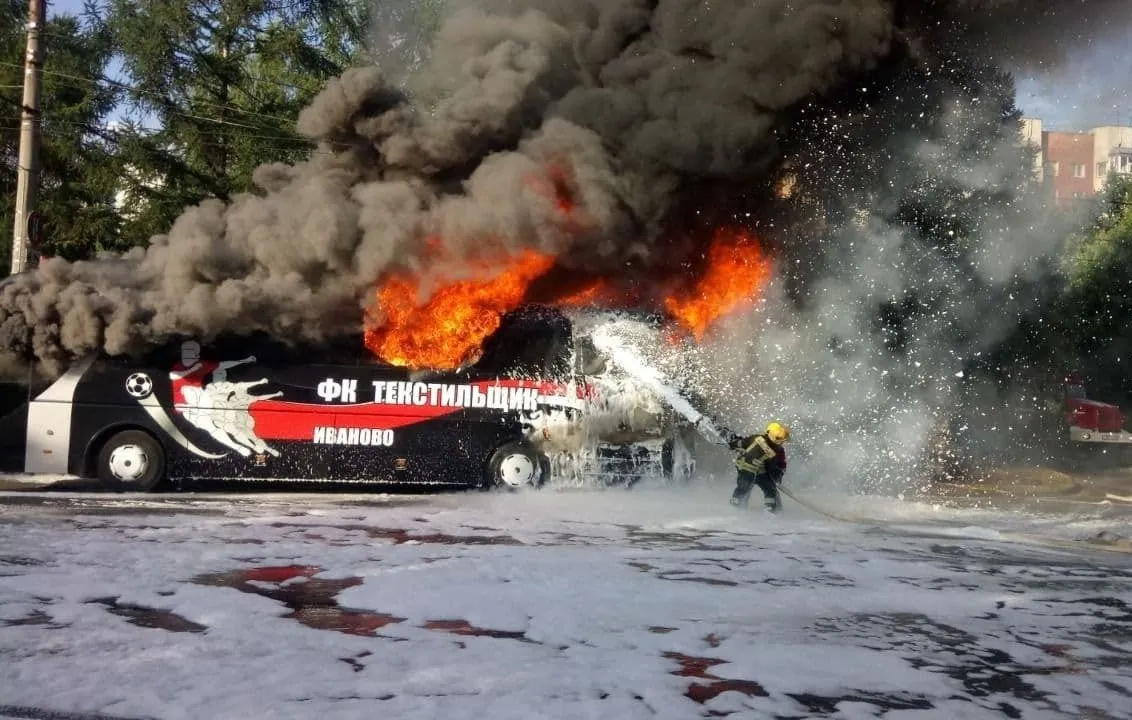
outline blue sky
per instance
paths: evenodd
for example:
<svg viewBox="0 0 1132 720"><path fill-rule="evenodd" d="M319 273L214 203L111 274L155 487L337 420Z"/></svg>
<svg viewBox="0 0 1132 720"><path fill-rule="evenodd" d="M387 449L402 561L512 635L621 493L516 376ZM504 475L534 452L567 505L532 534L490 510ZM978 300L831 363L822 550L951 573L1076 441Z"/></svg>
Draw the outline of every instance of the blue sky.
<svg viewBox="0 0 1132 720"><path fill-rule="evenodd" d="M1040 77L1018 78L1018 104L1028 116L1042 118L1047 128L1070 130L1111 124L1132 125L1132 28L1124 34L1107 41L1090 43L1071 55L1067 63Z"/></svg>
<svg viewBox="0 0 1132 720"><path fill-rule="evenodd" d="M1072 54L1068 62L1044 76L1018 77L1018 104L1027 116L1041 118L1048 129L1086 129L1094 126L1111 124L1132 125L1132 50L1132 29L1125 35L1104 43L1088 43ZM49 13L81 13L84 0L49 0Z"/></svg>

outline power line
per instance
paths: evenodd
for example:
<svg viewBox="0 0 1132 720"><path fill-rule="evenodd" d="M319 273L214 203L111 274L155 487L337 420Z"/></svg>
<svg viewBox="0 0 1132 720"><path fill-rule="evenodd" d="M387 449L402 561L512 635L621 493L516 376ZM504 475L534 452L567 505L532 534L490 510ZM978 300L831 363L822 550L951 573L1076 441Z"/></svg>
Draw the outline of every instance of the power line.
<svg viewBox="0 0 1132 720"><path fill-rule="evenodd" d="M167 100L167 96L158 92L146 90L102 76L96 78L86 77L58 71L43 69L42 74L97 85L104 83L125 91ZM230 105L201 100L197 100L196 103L203 106L227 110L253 117L273 120L285 124L291 124L293 120ZM22 66L4 61L0 61L0 66L4 66L22 70ZM211 118L197 118L225 124L236 124ZM254 129L259 129L254 126L245 126Z"/></svg>
<svg viewBox="0 0 1132 720"><path fill-rule="evenodd" d="M263 130L261 127L193 114L173 111L168 114L176 116L251 130ZM92 129L104 129L110 131L117 130L109 125L102 126L96 123L82 123L75 121L69 121L52 118L45 118L41 121L48 125L68 125L88 127ZM276 139L281 141L311 144L309 140L299 137L256 135L241 133L240 137L255 137L267 139ZM202 135L219 137L228 135L223 133L197 133ZM155 134L161 130L154 130L148 134ZM10 117L6 119L19 119Z"/></svg>
<svg viewBox="0 0 1132 720"><path fill-rule="evenodd" d="M169 115L248 130L261 131L264 127L196 114L167 108L165 112ZM88 83L96 85L100 82L105 82L130 91L151 95L161 96L157 93L143 90L103 77L99 80L56 71L43 70L44 74ZM283 118L229 105L200 101L200 104L234 111L253 117L274 120L287 124L292 122ZM276 136L278 140L289 142L313 143L309 140L304 138L292 138ZM339 147L347 148L352 147L349 143L323 140L324 143ZM0 66L19 67L11 63L0 61ZM250 137L249 133L242 133L241 137ZM271 138L263 135L258 137Z"/></svg>
<svg viewBox="0 0 1132 720"><path fill-rule="evenodd" d="M43 122L47 126L58 125L87 128L94 130L104 130L111 133L120 134L126 134L132 132L138 135L149 136L160 134L166 128L133 128L120 123L89 123L73 120L64 120L49 118L45 118ZM241 133L235 137L255 139L274 140L283 142L304 143L308 144L311 142L301 137L291 137L280 135ZM204 136L233 137L226 133L201 131L196 134ZM0 120L19 121L19 116L0 116ZM241 126L246 128L257 129L252 126Z"/></svg>
<svg viewBox="0 0 1132 720"><path fill-rule="evenodd" d="M274 85L278 87L302 91L308 90L305 86L284 81L277 78L262 76L255 77L247 76L250 83L264 83ZM55 37L61 39L73 40L74 36L58 33L44 32L43 34L48 37ZM113 83L121 82L105 76L100 76L107 82ZM130 87L137 92L144 92L139 89Z"/></svg>
<svg viewBox="0 0 1132 720"><path fill-rule="evenodd" d="M301 151L311 154L333 154L332 152L313 147L303 147L304 144L309 145L310 141L297 137L249 133L239 133L236 137L226 133L197 131L196 135L200 137L222 137L254 140L271 141L278 143L292 143L292 145L264 145L269 149L281 151ZM144 133L132 128L126 129L112 124L86 123L75 121L49 119L45 121L45 126L49 128L53 125L79 128L93 132L104 133L108 135L125 135L131 132L144 137L152 137L161 133L165 129L145 129ZM0 116L0 121L18 122L20 118L13 116ZM18 129L18 125L8 129L14 130Z"/></svg>
<svg viewBox="0 0 1132 720"><path fill-rule="evenodd" d="M254 77L248 76L249 80L254 83L265 83L285 88L303 91L308 89L306 86L284 81L277 78L262 76ZM46 37L52 37L65 40L76 40L75 36L61 33L55 33L46 31L42 34ZM108 82L120 82L104 76L100 76Z"/></svg>
<svg viewBox="0 0 1132 720"><path fill-rule="evenodd" d="M262 132L263 127L229 120L201 115L167 108L165 112L169 115L220 125ZM247 116L280 121L286 124L290 121L278 117L233 106L201 101L201 104L243 113ZM258 134L241 133L241 137L272 139L287 142L314 144L311 140L299 137L273 136ZM99 80L56 71L43 70L44 74L85 82L97 85ZM101 81L144 94L157 95L159 94L139 89L103 77ZM337 147L346 148L355 147L351 143L329 140L320 140L321 143ZM0 66L19 67L11 63L0 61ZM52 122L61 123L66 122L44 118L48 125ZM209 134L201 133L206 136L223 136L219 133ZM99 125L89 125L93 129L98 129ZM106 130L115 130L107 125ZM311 152L326 152L312 149Z"/></svg>

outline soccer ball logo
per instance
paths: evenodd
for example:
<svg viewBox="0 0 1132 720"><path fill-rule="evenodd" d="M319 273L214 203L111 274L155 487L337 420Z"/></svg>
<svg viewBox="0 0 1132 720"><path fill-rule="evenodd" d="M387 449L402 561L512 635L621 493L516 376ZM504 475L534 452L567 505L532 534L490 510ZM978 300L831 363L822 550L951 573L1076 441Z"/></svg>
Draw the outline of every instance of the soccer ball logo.
<svg viewBox="0 0 1132 720"><path fill-rule="evenodd" d="M153 382L149 375L139 372L131 374L126 380L125 384L127 392L135 398L142 399L149 396L153 390Z"/></svg>

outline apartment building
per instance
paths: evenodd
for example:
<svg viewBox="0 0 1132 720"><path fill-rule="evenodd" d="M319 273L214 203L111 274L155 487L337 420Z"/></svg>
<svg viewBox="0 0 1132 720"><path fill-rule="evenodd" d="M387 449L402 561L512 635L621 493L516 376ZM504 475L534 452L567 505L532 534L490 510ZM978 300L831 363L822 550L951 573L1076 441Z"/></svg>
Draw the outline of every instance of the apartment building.
<svg viewBox="0 0 1132 720"><path fill-rule="evenodd" d="M1096 193L1096 185L1094 175L1094 136L1087 132L1067 132L1047 131L1043 133L1042 144L1046 182L1051 188L1054 202L1063 207L1071 205L1074 201L1091 197Z"/></svg>
<svg viewBox="0 0 1132 720"><path fill-rule="evenodd" d="M1054 131L1045 129L1040 119L1028 118L1022 122L1022 140L1039 150L1034 175L1049 188L1051 200L1061 207L1069 207L1076 202L1093 197L1102 192L1111 175L1132 175L1132 126L1103 126L1084 131Z"/></svg>
<svg viewBox="0 0 1132 720"><path fill-rule="evenodd" d="M1092 129L1094 141L1094 193L1102 192L1110 174L1132 175L1132 127L1122 126L1105 126Z"/></svg>

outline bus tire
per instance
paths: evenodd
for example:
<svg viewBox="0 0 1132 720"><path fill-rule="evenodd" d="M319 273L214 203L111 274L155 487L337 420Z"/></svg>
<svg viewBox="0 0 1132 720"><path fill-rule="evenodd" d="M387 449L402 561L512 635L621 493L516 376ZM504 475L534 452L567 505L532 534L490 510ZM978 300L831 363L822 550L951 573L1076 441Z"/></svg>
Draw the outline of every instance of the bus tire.
<svg viewBox="0 0 1132 720"><path fill-rule="evenodd" d="M546 479L549 464L537 450L530 445L522 442L509 442L497 448L488 459L484 487L512 490L530 487L539 488Z"/></svg>
<svg viewBox="0 0 1132 720"><path fill-rule="evenodd" d="M139 430L125 430L110 437L99 450L96 461L97 477L106 488L118 491L151 492L164 480L165 464L165 454L159 442L146 432Z"/></svg>

